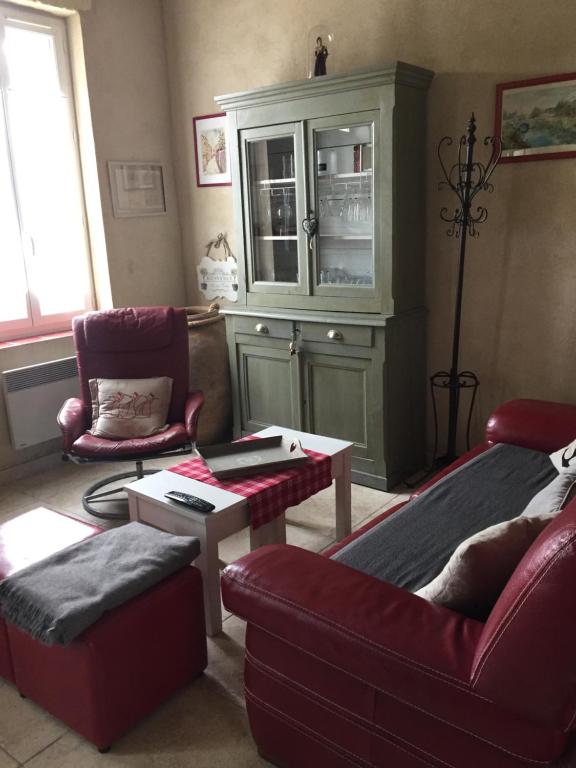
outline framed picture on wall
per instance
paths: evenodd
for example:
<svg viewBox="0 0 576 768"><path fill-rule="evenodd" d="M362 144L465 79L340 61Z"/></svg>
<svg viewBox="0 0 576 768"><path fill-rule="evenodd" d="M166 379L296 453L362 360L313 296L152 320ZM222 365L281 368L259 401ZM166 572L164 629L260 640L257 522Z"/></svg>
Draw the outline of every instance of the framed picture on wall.
<svg viewBox="0 0 576 768"><path fill-rule="evenodd" d="M167 213L164 183L164 171L161 163L153 162L108 162L108 167L114 216L118 218L154 215L163 215Z"/></svg>
<svg viewBox="0 0 576 768"><path fill-rule="evenodd" d="M219 113L215 115L198 116L193 119L196 163L197 186L224 186L231 185L231 180L228 123L226 113Z"/></svg>
<svg viewBox="0 0 576 768"><path fill-rule="evenodd" d="M497 85L495 133L501 137L503 150L500 162L514 162L532 160L556 159L576 156L576 73L571 73L520 81L510 82Z"/></svg>

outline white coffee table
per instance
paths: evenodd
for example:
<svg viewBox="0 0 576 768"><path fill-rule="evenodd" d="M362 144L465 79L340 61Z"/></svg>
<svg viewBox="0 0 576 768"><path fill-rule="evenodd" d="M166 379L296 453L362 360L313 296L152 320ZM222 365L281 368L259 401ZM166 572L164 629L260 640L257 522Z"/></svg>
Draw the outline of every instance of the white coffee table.
<svg viewBox="0 0 576 768"><path fill-rule="evenodd" d="M201 553L194 564L201 570L203 578L207 635L216 635L222 628L220 589L220 565L218 547L220 541L250 525L248 500L244 497L166 470L145 477L126 486L131 520L146 523L178 535L196 536L200 539ZM351 532L351 455L352 443L279 427L270 427L256 434L262 437L282 434L299 439L303 447L331 456L331 475L335 482L335 509L336 537L339 541ZM286 543L285 515L281 515L269 523L254 530L250 527L250 545L252 551L263 544ZM170 490L183 491L210 501L216 508L212 513L205 515L165 498L164 494Z"/></svg>

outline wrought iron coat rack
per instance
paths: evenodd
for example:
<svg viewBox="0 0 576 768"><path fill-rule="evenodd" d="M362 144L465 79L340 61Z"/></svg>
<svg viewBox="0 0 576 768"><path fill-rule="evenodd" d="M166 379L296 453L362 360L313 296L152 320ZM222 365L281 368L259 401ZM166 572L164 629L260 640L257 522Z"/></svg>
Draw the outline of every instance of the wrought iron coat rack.
<svg viewBox="0 0 576 768"><path fill-rule="evenodd" d="M472 394L467 422L467 437L468 449L471 418L479 382L475 373L471 371L459 371L459 360L464 272L467 236L478 237L476 226L486 221L488 214L486 207L478 206L473 213L472 202L480 191L493 192L493 186L489 181L501 156L501 142L499 137L493 136L484 138L484 145L492 148L487 164L474 159L474 146L476 142L476 118L472 112L466 132L459 141L457 162L448 169L442 158L443 149L453 144L452 137L444 136L438 144L438 156L444 178L439 184L439 189L450 189L458 196L458 205L451 215L447 207L442 208L440 214L442 220L450 224L446 234L460 238L459 266L455 308L451 366L449 371L438 371L430 377L435 427L435 439L434 456L436 460L438 443L438 423L435 390L439 388L449 389L448 432L446 455L439 461L448 463L456 459L456 442L461 389L472 388Z"/></svg>

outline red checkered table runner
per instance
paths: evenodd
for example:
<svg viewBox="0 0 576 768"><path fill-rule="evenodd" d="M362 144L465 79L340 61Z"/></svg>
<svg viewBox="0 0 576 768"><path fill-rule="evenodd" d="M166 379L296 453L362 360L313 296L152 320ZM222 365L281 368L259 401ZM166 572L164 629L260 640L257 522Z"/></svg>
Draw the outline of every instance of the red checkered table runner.
<svg viewBox="0 0 576 768"><path fill-rule="evenodd" d="M321 490L330 486L332 481L330 456L310 450L304 449L310 461L301 466L281 472L274 471L243 478L235 478L227 480L216 480L202 458L190 459L168 469L173 472L245 497L248 501L252 528L256 529L284 513L288 507L295 506ZM259 439L255 435L243 439Z"/></svg>

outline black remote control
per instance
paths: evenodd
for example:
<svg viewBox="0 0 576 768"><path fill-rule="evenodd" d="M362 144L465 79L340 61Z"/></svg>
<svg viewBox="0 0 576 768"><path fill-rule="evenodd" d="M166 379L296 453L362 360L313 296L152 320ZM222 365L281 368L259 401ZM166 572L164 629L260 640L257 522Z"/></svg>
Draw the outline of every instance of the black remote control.
<svg viewBox="0 0 576 768"><path fill-rule="evenodd" d="M184 492L174 491L165 492L165 497L178 502L206 514L211 512L215 509L215 505L205 500Z"/></svg>

